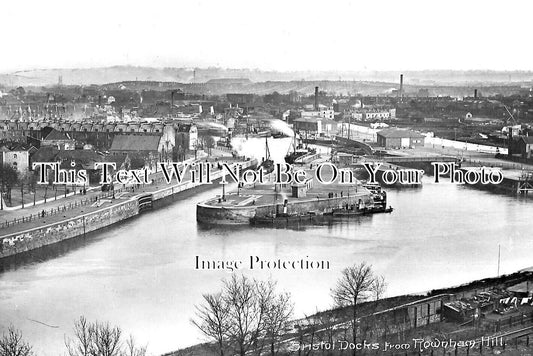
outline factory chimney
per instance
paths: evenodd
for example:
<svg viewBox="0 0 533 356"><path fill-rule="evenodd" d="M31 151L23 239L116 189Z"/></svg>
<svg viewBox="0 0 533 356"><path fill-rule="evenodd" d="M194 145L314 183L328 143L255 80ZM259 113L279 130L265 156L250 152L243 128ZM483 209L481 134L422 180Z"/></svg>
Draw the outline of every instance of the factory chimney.
<svg viewBox="0 0 533 356"><path fill-rule="evenodd" d="M403 102L403 74L400 74L400 88L399 90L400 102Z"/></svg>
<svg viewBox="0 0 533 356"><path fill-rule="evenodd" d="M315 88L314 106L315 111L318 111L319 110L318 103L318 96L319 88L317 85Z"/></svg>
<svg viewBox="0 0 533 356"><path fill-rule="evenodd" d="M170 115L172 115L174 104L174 97L175 91L173 90L171 90L171 100L170 111Z"/></svg>
<svg viewBox="0 0 533 356"><path fill-rule="evenodd" d="M478 90L476 89L474 89L474 98L477 99L478 95Z"/></svg>

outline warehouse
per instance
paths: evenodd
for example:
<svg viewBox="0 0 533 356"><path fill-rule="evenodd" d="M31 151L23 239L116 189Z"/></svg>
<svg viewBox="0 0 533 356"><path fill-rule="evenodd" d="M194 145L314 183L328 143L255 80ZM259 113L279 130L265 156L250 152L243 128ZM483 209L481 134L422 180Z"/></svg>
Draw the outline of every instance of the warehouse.
<svg viewBox="0 0 533 356"><path fill-rule="evenodd" d="M377 142L378 146L388 148L412 148L424 145L424 136L419 133L410 130L398 129L385 129L377 133Z"/></svg>

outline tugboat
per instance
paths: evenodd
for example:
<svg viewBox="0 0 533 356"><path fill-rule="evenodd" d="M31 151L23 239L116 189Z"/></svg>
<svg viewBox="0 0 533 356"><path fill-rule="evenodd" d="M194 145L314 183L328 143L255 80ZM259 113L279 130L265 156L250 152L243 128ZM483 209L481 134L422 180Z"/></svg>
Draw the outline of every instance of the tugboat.
<svg viewBox="0 0 533 356"><path fill-rule="evenodd" d="M270 152L268 144L268 136L265 136L265 156L263 159L262 163L260 164L258 168L262 167L263 171L267 174L273 172L274 168L274 161L271 159Z"/></svg>
<svg viewBox="0 0 533 356"><path fill-rule="evenodd" d="M361 215L367 215L379 213L392 213L394 209L391 207L386 208L375 206L366 206L360 207L362 206L354 205L356 206L351 206L347 208L339 209L334 210L332 214L335 217L347 217Z"/></svg>
<svg viewBox="0 0 533 356"><path fill-rule="evenodd" d="M332 213L327 213L316 211L309 211L303 214L291 213L288 212L288 200L285 199L283 206L275 204L275 211L273 211L268 214L261 216L255 216L250 219L250 224L258 226L262 225L280 227L288 227L294 225L314 223L320 223L326 221L330 221L332 217Z"/></svg>
<svg viewBox="0 0 533 356"><path fill-rule="evenodd" d="M356 204L346 206L340 209L333 209L333 216L341 217L345 216L366 215L380 213L390 213L394 210L391 206L387 207L387 196L385 191L377 184L366 184L362 186L371 192L372 201L366 206L363 201L360 201Z"/></svg>
<svg viewBox="0 0 533 356"><path fill-rule="evenodd" d="M307 148L308 147L304 148L302 145L298 145L296 141L296 131L294 134L294 139L291 145L292 147L292 152L290 152L291 151L291 147L289 147L289 151L288 150L287 154L285 157L285 162L289 164L294 164L296 160L300 157L302 157L308 154L312 154L316 153L316 150Z"/></svg>
<svg viewBox="0 0 533 356"><path fill-rule="evenodd" d="M344 206L331 209L312 210L298 213L289 211L289 203L286 198L282 204L278 204L274 203L272 211L264 215L256 215L249 220L252 225L263 225L279 227L288 227L292 225L330 223L335 221L335 218L341 218L362 215L368 215L380 213L390 213L394 210L391 206L387 207L386 192L382 190L379 185L368 184L363 186L369 190L370 196L366 195L367 200L360 199L352 204L347 203Z"/></svg>

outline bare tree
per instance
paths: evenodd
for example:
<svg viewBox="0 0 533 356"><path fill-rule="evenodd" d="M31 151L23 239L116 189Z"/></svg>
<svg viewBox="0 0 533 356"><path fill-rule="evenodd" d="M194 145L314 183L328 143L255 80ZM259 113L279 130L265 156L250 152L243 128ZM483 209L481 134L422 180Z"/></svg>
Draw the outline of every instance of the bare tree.
<svg viewBox="0 0 533 356"><path fill-rule="evenodd" d="M363 333L364 337L368 337L367 333L370 332L370 337L374 337L377 330L378 335L386 334L387 330L387 323L386 318L381 317L375 313L379 312L379 302L383 297L385 293L386 288L386 284L385 280L383 276L375 276L373 285L371 287L371 298L374 302L370 311L372 314L365 317L364 320L364 325L360 326L364 328Z"/></svg>
<svg viewBox="0 0 533 356"><path fill-rule="evenodd" d="M131 334L130 336L126 341L125 349L121 352L121 356L145 356L146 354L147 347L146 346L142 346L138 347L134 338Z"/></svg>
<svg viewBox="0 0 533 356"><path fill-rule="evenodd" d="M65 339L65 343L68 352L70 356L90 356L92 353L91 347L93 346L93 331L85 317L81 316L78 320L75 321L74 328L74 340L67 338Z"/></svg>
<svg viewBox="0 0 533 356"><path fill-rule="evenodd" d="M376 279L372 271L372 267L364 262L360 264L345 268L342 272L342 276L337 282L336 287L331 291L335 304L340 307L345 307L350 306L352 309L351 321L352 331L352 340L355 345L357 342L357 309L358 303L366 300L371 297L372 291L376 283ZM355 355L356 351L354 347L352 354Z"/></svg>
<svg viewBox="0 0 533 356"><path fill-rule="evenodd" d="M322 341L331 345L335 344L335 335L339 333L338 326L338 320L340 320L340 316L338 314L338 310L332 310L324 312L317 312L316 316L321 327L320 341ZM328 352L329 355L331 352Z"/></svg>
<svg viewBox="0 0 533 356"><path fill-rule="evenodd" d="M6 193L9 202L11 205L11 191L13 187L17 184L19 180L19 176L17 171L12 166L0 164L0 196L5 193Z"/></svg>
<svg viewBox="0 0 533 356"><path fill-rule="evenodd" d="M23 339L21 331L16 329L12 326L10 326L5 334L3 333L0 339L0 356L29 356L33 355L32 347L25 341Z"/></svg>
<svg viewBox="0 0 533 356"><path fill-rule="evenodd" d="M313 350L312 344L313 346L319 338L317 333L321 328L322 326L318 317L314 316L309 316L305 315L305 316L296 327L298 331L298 339L299 345L298 352L298 356L307 356L312 354Z"/></svg>
<svg viewBox="0 0 533 356"><path fill-rule="evenodd" d="M257 355L261 355L266 342L266 330L268 326L268 322L267 318L269 311L272 306L272 302L275 297L275 282L270 280L266 281L267 282L253 280L255 297L254 303L256 303L257 317L258 323L256 324L256 328L252 333L252 338L254 340L253 348Z"/></svg>
<svg viewBox="0 0 533 356"><path fill-rule="evenodd" d="M374 282L372 286L372 295L373 299L377 302L381 300L384 297L387 286L384 276L375 276Z"/></svg>
<svg viewBox="0 0 533 356"><path fill-rule="evenodd" d="M257 332L260 327L261 320L260 317L260 308L257 301L257 296L255 283L251 280L244 276L238 277L234 274L231 279L224 282L224 300L228 307L230 322L228 332L230 339L239 355L244 356L256 344L257 338Z"/></svg>
<svg viewBox="0 0 533 356"><path fill-rule="evenodd" d="M103 323L97 322L94 324L95 336L94 334L95 342L94 342L96 349L96 356L118 356L121 351L121 340L122 330L118 327L114 327L107 323Z"/></svg>
<svg viewBox="0 0 533 356"><path fill-rule="evenodd" d="M198 321L192 320L192 323L203 332L206 336L215 340L216 341L220 356L224 356L225 346L227 339L227 334L229 327L228 308L221 293L215 294L203 294L205 305L196 306L197 311L196 314Z"/></svg>
<svg viewBox="0 0 533 356"><path fill-rule="evenodd" d="M276 283L270 280L265 282L252 280L244 276L233 275L229 280L225 280L222 292L213 295L209 294L204 295L204 303L197 307L196 319L191 322L207 336L216 343L218 351L221 356L230 351L242 356L251 352L260 355L265 345L269 344L271 355L276 353L276 345L292 314L292 306L289 294L276 294Z"/></svg>
<svg viewBox="0 0 533 356"><path fill-rule="evenodd" d="M276 294L276 283L270 280L266 282L257 282L257 291L259 298L260 313L262 331L264 334L263 340L269 344L271 356L277 353L276 344L283 334L284 329L287 327L293 312L294 307L291 301L290 294L286 293Z"/></svg>
<svg viewBox="0 0 533 356"><path fill-rule="evenodd" d="M294 307L289 294L281 294L276 297L273 302L272 305L267 314L267 322L266 335L270 343L270 349L271 355L275 355L278 351L276 345L283 335L285 330L289 324L294 311Z"/></svg>
<svg viewBox="0 0 533 356"><path fill-rule="evenodd" d="M108 323L94 322L88 322L85 317L81 317L74 323L74 338L65 338L65 343L69 356L144 356L146 353L146 347L137 347L134 339L131 335L124 345L122 339L122 330L118 327L112 326Z"/></svg>

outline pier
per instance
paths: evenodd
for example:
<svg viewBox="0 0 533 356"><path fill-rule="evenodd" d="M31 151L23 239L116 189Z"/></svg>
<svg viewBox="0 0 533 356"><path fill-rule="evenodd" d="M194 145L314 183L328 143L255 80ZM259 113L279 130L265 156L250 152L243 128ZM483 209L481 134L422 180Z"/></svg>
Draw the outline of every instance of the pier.
<svg viewBox="0 0 533 356"><path fill-rule="evenodd" d="M529 171L525 172L522 172L522 174L519 180L518 185L517 193L519 194L523 194L528 195L529 193L533 193L533 171Z"/></svg>
<svg viewBox="0 0 533 356"><path fill-rule="evenodd" d="M480 183L475 185L474 187L489 190L507 193L507 194L529 196L533 191L533 170L515 169L502 169L503 181L497 185L487 184L485 185ZM468 170L481 170L482 168L478 166L463 164L461 170L465 171Z"/></svg>
<svg viewBox="0 0 533 356"><path fill-rule="evenodd" d="M363 168L363 163L372 162L381 164L376 174L378 181L382 184L386 184L383 180L383 173L387 170L402 170L411 168L423 170L428 175L433 175L433 162L448 162L457 164L462 171L471 170L480 170L484 167L488 168L501 169L503 180L500 184L477 184L472 186L483 189L507 194L529 196L533 193L533 165L524 164L506 160L501 158L496 158L492 152L486 152L461 149L456 147L435 147L435 145L427 145L423 147L418 147L410 149L375 151L370 155L362 156L356 160L354 155L345 154L344 163L355 168L359 173L358 178L367 180L368 174ZM420 185L412 185L396 184L395 187L420 187ZM357 141L344 138L345 144L351 144Z"/></svg>
<svg viewBox="0 0 533 356"><path fill-rule="evenodd" d="M319 216L330 213L335 209L341 209L346 206L360 204L368 206L372 204L372 193L360 184L343 185L339 184L333 184L325 185L315 182L313 178L309 178L304 184L258 184L239 187L236 192L228 194L223 193L218 196L197 204L197 221L204 224L225 225L241 225L250 224L251 219L258 217L291 216L296 217L311 216Z"/></svg>

